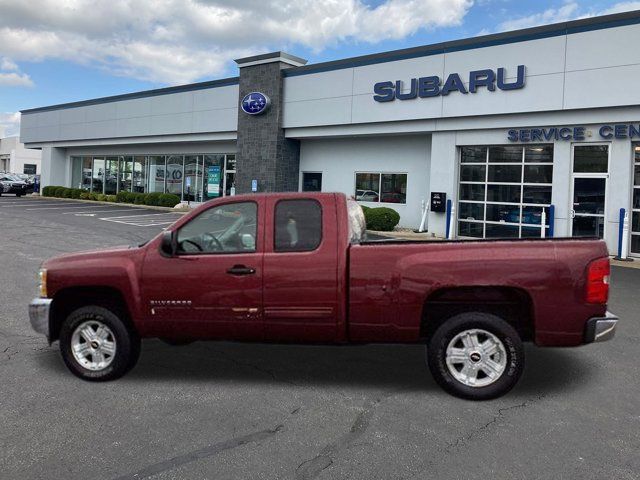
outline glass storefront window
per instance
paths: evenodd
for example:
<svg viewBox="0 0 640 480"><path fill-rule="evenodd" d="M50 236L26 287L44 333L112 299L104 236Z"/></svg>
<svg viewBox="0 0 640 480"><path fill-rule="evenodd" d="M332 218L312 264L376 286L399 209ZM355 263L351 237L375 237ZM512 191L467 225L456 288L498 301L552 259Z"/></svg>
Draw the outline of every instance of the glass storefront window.
<svg viewBox="0 0 640 480"><path fill-rule="evenodd" d="M553 145L544 145L542 146L525 147L525 157L524 159L525 163L552 163L553 159Z"/></svg>
<svg viewBox="0 0 640 480"><path fill-rule="evenodd" d="M136 193L145 193L146 177L146 156L133 156L132 179L132 191Z"/></svg>
<svg viewBox="0 0 640 480"><path fill-rule="evenodd" d="M405 204L406 202L407 174L389 174L383 173L381 179L381 196L380 201L383 203L394 203Z"/></svg>
<svg viewBox="0 0 640 480"><path fill-rule="evenodd" d="M303 172L302 177L302 192L313 191L322 191L322 172Z"/></svg>
<svg viewBox="0 0 640 480"><path fill-rule="evenodd" d="M120 157L119 178L118 191L125 191L130 192L132 187L133 167L133 157L131 156Z"/></svg>
<svg viewBox="0 0 640 480"><path fill-rule="evenodd" d="M521 163L523 158L523 151L522 147L518 146L498 146L494 147L489 147L489 163Z"/></svg>
<svg viewBox="0 0 640 480"><path fill-rule="evenodd" d="M104 193L105 164L105 158L94 157L93 161L92 184L92 192L99 193Z"/></svg>
<svg viewBox="0 0 640 480"><path fill-rule="evenodd" d="M184 182L183 186L184 198L185 201L196 201L197 193L199 190L198 183L202 181L202 175L201 168L202 156L186 155L184 162Z"/></svg>
<svg viewBox="0 0 640 480"><path fill-rule="evenodd" d="M180 155L172 155L167 157L166 176L166 193L174 194L182 199L183 168L184 157Z"/></svg>
<svg viewBox="0 0 640 480"><path fill-rule="evenodd" d="M460 147L460 163L458 209L458 235L463 237L484 238L506 238L540 236L541 210L550 206L551 200L553 165L553 145L510 146L476 146ZM483 153L487 156L486 162Z"/></svg>
<svg viewBox="0 0 640 480"><path fill-rule="evenodd" d="M82 157L82 184L81 188L85 190L91 190L92 186L92 167L93 161L92 157Z"/></svg>
<svg viewBox="0 0 640 480"><path fill-rule="evenodd" d="M106 157L105 168L105 185L104 192L105 194L114 195L117 193L118 175L118 157Z"/></svg>
<svg viewBox="0 0 640 480"><path fill-rule="evenodd" d="M574 173L606 173L608 170L608 145L576 145L574 148L574 164L573 169Z"/></svg>
<svg viewBox="0 0 640 480"><path fill-rule="evenodd" d="M357 201L404 204L406 203L407 178L407 173L355 173L355 198Z"/></svg>
<svg viewBox="0 0 640 480"><path fill-rule="evenodd" d="M148 156L148 180L147 191L148 193L157 192L164 193L165 183L165 156Z"/></svg>
<svg viewBox="0 0 640 480"><path fill-rule="evenodd" d="M234 154L202 154L198 155L125 155L101 157L85 156L71 156L71 183L72 187L113 195L120 191L131 191L137 193L171 193L179 196L182 200L200 202L230 194L235 181L235 170L236 158ZM189 183L189 192L186 191Z"/></svg>
<svg viewBox="0 0 640 480"><path fill-rule="evenodd" d="M461 163L486 163L487 159L487 147L463 147L461 154Z"/></svg>
<svg viewBox="0 0 640 480"><path fill-rule="evenodd" d="M380 174L376 173L356 173L355 180L355 198L357 201L378 202L380 197L379 194Z"/></svg>

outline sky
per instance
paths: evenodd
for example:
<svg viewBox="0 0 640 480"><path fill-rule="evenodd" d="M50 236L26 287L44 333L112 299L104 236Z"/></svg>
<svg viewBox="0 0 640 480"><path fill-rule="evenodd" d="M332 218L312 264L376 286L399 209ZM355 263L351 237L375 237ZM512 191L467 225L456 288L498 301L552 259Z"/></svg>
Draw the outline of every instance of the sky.
<svg viewBox="0 0 640 480"><path fill-rule="evenodd" d="M294 54L314 63L429 44L593 16L640 9L640 1L570 0L196 0L0 0L0 129L11 135L19 134L20 110L162 87L235 76L239 73L233 59L279 50Z"/></svg>

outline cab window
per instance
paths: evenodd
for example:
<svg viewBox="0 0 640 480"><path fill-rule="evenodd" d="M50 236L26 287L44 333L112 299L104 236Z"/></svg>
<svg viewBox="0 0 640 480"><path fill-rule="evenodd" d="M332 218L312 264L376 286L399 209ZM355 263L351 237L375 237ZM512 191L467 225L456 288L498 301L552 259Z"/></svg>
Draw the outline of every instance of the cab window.
<svg viewBox="0 0 640 480"><path fill-rule="evenodd" d="M257 204L253 202L243 202L228 204L211 208L203 212L179 229L177 236L177 245L178 253L187 254L210 253L250 253L256 251L257 226Z"/></svg>
<svg viewBox="0 0 640 480"><path fill-rule="evenodd" d="M320 204L316 200L306 199L302 200L282 200L277 203L275 209L275 240L274 251L279 252L298 252L315 250L320 245L322 238L322 213Z"/></svg>

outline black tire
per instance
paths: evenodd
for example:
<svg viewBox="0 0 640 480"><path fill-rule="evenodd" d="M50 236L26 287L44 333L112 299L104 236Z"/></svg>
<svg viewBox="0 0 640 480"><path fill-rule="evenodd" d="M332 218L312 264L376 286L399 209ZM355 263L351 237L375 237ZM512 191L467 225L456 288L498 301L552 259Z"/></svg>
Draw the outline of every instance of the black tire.
<svg viewBox="0 0 640 480"><path fill-rule="evenodd" d="M116 379L124 375L137 363L140 353L140 339L136 332L127 326L112 310L99 306L91 305L82 307L72 312L66 319L62 325L59 336L62 358L71 372L80 378L90 381L107 381ZM116 345L115 352L110 364L101 370L91 370L83 366L74 356L72 352L72 339L74 331L83 323L91 320L98 321L107 326L111 331Z"/></svg>
<svg viewBox="0 0 640 480"><path fill-rule="evenodd" d="M23 195L21 194L16 194L16 197L19 198Z"/></svg>
<svg viewBox="0 0 640 480"><path fill-rule="evenodd" d="M522 342L516 330L504 320L492 314L476 312L467 312L455 316L445 321L435 332L429 340L427 351L427 362L433 377L444 390L457 397L473 400L486 400L496 398L505 394L513 388L518 381L524 369L524 351ZM483 386L470 386L455 378L446 362L448 345L457 335L465 331L479 329L493 334L502 344L506 353L506 367L493 383Z"/></svg>

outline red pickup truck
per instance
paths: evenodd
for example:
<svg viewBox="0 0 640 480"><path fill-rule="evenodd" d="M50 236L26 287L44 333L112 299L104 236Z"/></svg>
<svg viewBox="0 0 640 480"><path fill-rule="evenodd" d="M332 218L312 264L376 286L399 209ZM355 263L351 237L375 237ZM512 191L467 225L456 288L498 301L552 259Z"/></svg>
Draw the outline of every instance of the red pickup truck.
<svg viewBox="0 0 640 480"><path fill-rule="evenodd" d="M336 344L389 343L425 343L428 366L438 383L451 394L472 399L488 399L504 394L518 381L524 366L523 342L530 341L542 346L574 346L612 338L618 319L607 311L610 266L605 242L589 239L560 239L418 242L402 241L367 241L363 212L356 202L339 193L286 193L224 197L197 207L145 245L65 255L46 261L40 272L40 297L31 302L29 310L32 327L52 341L59 340L63 359L73 374L87 380L112 380L125 374L137 362L142 338L157 337L174 344L206 339L258 342L284 342Z"/></svg>

